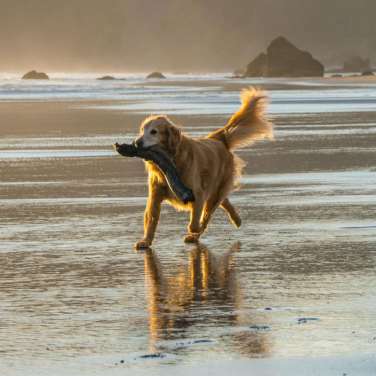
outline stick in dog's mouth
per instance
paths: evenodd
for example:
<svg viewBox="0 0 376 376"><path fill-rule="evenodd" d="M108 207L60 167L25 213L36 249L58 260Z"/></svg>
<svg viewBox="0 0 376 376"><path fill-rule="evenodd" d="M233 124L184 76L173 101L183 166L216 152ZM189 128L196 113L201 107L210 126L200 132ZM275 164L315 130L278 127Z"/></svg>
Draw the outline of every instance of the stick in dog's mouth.
<svg viewBox="0 0 376 376"><path fill-rule="evenodd" d="M128 157L137 157L155 163L163 173L170 188L177 197L186 204L195 200L192 190L184 185L184 184L181 180L175 164L172 159L163 149L156 145L145 148L137 146L134 143L130 144L120 144L116 143L112 146L120 155Z"/></svg>

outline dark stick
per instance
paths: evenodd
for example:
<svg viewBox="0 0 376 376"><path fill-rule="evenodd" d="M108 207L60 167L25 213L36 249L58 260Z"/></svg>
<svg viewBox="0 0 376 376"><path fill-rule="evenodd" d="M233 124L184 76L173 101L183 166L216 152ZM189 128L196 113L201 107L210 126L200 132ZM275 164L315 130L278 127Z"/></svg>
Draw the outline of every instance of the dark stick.
<svg viewBox="0 0 376 376"><path fill-rule="evenodd" d="M173 160L160 147L156 146L145 148L137 147L133 144L120 144L116 143L114 146L115 150L120 154L127 157L136 157L141 158L147 161L151 161L157 165L163 173L170 188L179 199L185 203L192 202L194 201L194 196L192 190L185 186L181 180Z"/></svg>

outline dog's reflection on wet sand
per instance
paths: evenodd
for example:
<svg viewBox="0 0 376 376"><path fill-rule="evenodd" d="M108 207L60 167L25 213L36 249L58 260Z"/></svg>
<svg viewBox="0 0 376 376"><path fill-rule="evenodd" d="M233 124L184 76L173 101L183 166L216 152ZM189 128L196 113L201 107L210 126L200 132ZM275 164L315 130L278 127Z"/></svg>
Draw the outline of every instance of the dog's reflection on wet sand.
<svg viewBox="0 0 376 376"><path fill-rule="evenodd" d="M197 333L202 327L202 333L208 334L213 330L212 337L219 338L242 355L254 356L263 355L269 352L269 347L267 343L265 333L257 333L251 330L240 330L251 321L249 317L244 320L244 315L240 314L242 307L241 289L236 278L236 267L233 253L240 251L240 243L236 242L225 254L214 254L204 245L200 243L190 250L188 254L188 262L173 275L166 275L155 251L150 249L144 252L144 262L148 301L149 319L150 351L158 351L158 342L166 340L175 340L190 339L197 337Z"/></svg>

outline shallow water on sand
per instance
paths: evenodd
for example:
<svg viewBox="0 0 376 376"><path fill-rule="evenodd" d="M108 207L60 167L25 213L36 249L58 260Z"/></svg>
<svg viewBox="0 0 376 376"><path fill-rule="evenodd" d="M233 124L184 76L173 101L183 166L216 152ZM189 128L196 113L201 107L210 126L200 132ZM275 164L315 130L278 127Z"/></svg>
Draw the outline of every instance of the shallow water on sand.
<svg viewBox="0 0 376 376"><path fill-rule="evenodd" d="M164 206L153 251L135 252L132 245L141 235L143 210L147 193L142 162L115 157L110 147L111 142L133 139L138 129L131 125L122 133L90 132L90 124L69 137L38 134L32 137L8 136L0 140L0 202L1 212L0 235L0 255L2 270L0 277L0 368L11 374L25 374L26 369L64 374L64 362L89 374L144 369L147 374L155 365L188 364L196 365L209 360L341 355L374 353L376 345L376 222L375 218L376 200L376 116L375 112L344 113L340 87L335 103L320 102L320 112L316 104L305 103L304 116L293 116L275 108L276 120L276 142L261 143L238 153L248 162L242 181L242 189L232 194L232 200L240 212L244 225L238 230L233 229L222 212L217 212L200 246L184 245L182 240L188 216ZM198 114L179 118L190 134L200 135L224 123L225 119ZM301 101L301 89L290 92L289 102ZM195 91L185 94L187 104L199 100ZM362 97L365 88L354 89L352 95ZM275 98L282 94L268 86ZM236 104L229 100L226 106L235 110ZM148 101L138 107L148 112ZM374 92L369 100L376 106ZM212 84L220 87L221 80ZM103 107L114 105L103 102Z"/></svg>

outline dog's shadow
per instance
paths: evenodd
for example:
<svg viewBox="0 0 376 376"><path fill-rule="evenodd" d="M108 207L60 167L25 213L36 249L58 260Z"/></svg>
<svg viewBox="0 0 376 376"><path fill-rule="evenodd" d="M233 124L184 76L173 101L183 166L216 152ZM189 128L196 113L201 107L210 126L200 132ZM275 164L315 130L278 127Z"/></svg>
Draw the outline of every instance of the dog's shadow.
<svg viewBox="0 0 376 376"><path fill-rule="evenodd" d="M190 250L187 263L172 275L168 274L169 270L164 270L155 251L150 249L145 251L144 256L145 275L148 299L149 321L149 330L151 349L156 351L158 341L191 338L202 328L204 333L213 332L214 337L220 337L219 331L225 328L234 328L238 326L240 321L238 313L241 302L241 295L239 285L237 280L234 254L240 250L240 243L236 242L224 254L214 254L204 245L200 243ZM241 349L245 345L247 353L256 354L267 352L264 341L257 334L249 332L245 335L236 330L226 338L233 344L241 337ZM226 333L222 333L222 337L226 337ZM243 350L239 349L244 354Z"/></svg>

